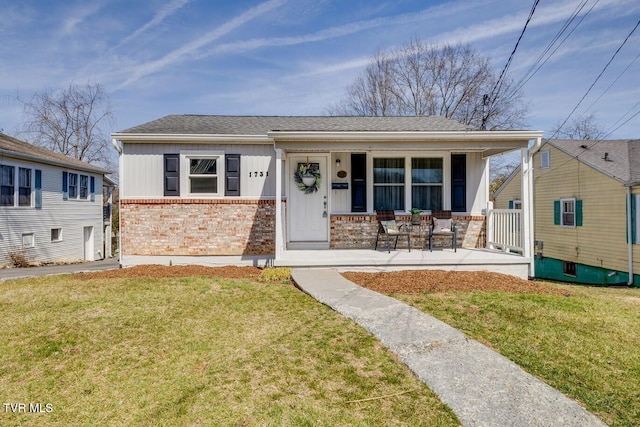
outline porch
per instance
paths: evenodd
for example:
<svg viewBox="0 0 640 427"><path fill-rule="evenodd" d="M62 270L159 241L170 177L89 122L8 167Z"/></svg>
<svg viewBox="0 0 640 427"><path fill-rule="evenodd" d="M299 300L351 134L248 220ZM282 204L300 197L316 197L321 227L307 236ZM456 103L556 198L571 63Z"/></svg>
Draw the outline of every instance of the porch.
<svg viewBox="0 0 640 427"><path fill-rule="evenodd" d="M524 279L528 279L530 259L519 255L484 249L468 249L458 248L456 252L449 249L439 249L432 252L413 247L410 253L406 248L401 248L399 243L398 249L387 252L386 248L370 249L299 250L285 250L278 259L273 261L275 266L306 268L331 267L343 271L386 271L393 270L426 269L454 271L488 271L516 276Z"/></svg>

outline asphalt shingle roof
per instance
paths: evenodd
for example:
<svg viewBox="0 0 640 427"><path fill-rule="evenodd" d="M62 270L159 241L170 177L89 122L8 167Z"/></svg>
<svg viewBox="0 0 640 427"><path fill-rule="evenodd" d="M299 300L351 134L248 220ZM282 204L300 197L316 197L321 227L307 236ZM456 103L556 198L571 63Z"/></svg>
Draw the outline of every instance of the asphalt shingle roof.
<svg viewBox="0 0 640 427"><path fill-rule="evenodd" d="M467 126L453 120L437 116L375 117L347 116L232 116L207 115L171 115L124 130L118 133L125 134L212 134L235 135L264 135L272 131L300 131L357 132L378 131L383 132L406 131L459 131L472 130Z"/></svg>
<svg viewBox="0 0 640 427"><path fill-rule="evenodd" d="M544 141L584 163L624 184L633 185L640 183L640 139L614 140L581 140L552 139Z"/></svg>
<svg viewBox="0 0 640 427"><path fill-rule="evenodd" d="M26 142L4 134L0 132L0 152L4 152L5 155L13 155L20 158L27 158L36 159L46 164L66 165L71 168L75 168L100 173L109 173L108 171L100 167L52 151Z"/></svg>

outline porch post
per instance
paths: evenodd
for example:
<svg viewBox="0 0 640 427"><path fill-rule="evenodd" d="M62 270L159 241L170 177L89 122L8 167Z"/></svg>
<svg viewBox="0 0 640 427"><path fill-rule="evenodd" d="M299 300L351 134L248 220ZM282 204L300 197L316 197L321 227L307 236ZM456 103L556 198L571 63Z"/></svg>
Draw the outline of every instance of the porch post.
<svg viewBox="0 0 640 427"><path fill-rule="evenodd" d="M276 184L275 216L275 259L276 261L280 259L284 248L282 212L282 149L275 148L275 163Z"/></svg>
<svg viewBox="0 0 640 427"><path fill-rule="evenodd" d="M532 158L529 154L529 148L523 148L521 151L521 165L522 209L522 217L521 221L523 257L530 257L529 277L535 277L533 253L533 244L532 240L533 232L533 218L532 187L533 183L531 169L531 162Z"/></svg>

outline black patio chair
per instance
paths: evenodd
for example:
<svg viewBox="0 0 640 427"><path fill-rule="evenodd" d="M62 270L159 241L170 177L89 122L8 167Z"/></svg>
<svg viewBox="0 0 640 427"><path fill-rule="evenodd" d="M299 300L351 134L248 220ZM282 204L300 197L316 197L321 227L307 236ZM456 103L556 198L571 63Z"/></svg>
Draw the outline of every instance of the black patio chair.
<svg viewBox="0 0 640 427"><path fill-rule="evenodd" d="M386 239L386 244L388 252L390 253L390 240L395 238L394 245L395 250L397 246L398 238L406 236L408 243L408 250L411 251L410 230L407 224L398 223L395 218L395 214L393 210L381 210L376 211L376 215L378 223L378 228L375 246L375 250L377 250L378 242L382 234Z"/></svg>
<svg viewBox="0 0 640 427"><path fill-rule="evenodd" d="M432 212L432 219L429 228L429 248L431 252L433 249L433 236L450 236L452 240L452 249L457 253L457 233L456 224L453 220L451 211L443 211L437 210Z"/></svg>

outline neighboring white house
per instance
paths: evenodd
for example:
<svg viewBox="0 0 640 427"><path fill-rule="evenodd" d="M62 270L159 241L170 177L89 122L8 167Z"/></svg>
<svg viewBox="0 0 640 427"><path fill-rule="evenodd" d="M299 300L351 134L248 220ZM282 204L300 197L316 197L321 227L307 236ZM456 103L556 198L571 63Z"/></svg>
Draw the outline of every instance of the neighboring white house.
<svg viewBox="0 0 640 427"><path fill-rule="evenodd" d="M542 131L479 131L443 117L288 117L172 115L113 134L113 142L120 155L120 205L121 263L127 265L152 261L149 257L169 258L175 263L179 257L196 257L203 263L214 257L231 256L248 263L256 256L274 260L278 265L286 252L304 250L373 249L377 232L376 209L391 209L408 220L408 210L420 208L426 221L433 210L450 210L459 226L458 241L462 248L483 248L489 188L489 160L491 156L518 149L522 151L524 167L528 170L528 146L541 140ZM308 170L314 174L307 184L301 175ZM531 209L530 201L523 199L523 208Z"/></svg>
<svg viewBox="0 0 640 427"><path fill-rule="evenodd" d="M105 169L59 154L0 133L0 219L0 265L12 264L12 256L24 256L30 262L56 262L100 259L105 257L104 237L105 223L104 213L111 209L103 209L103 190ZM105 255L110 256L110 248Z"/></svg>

